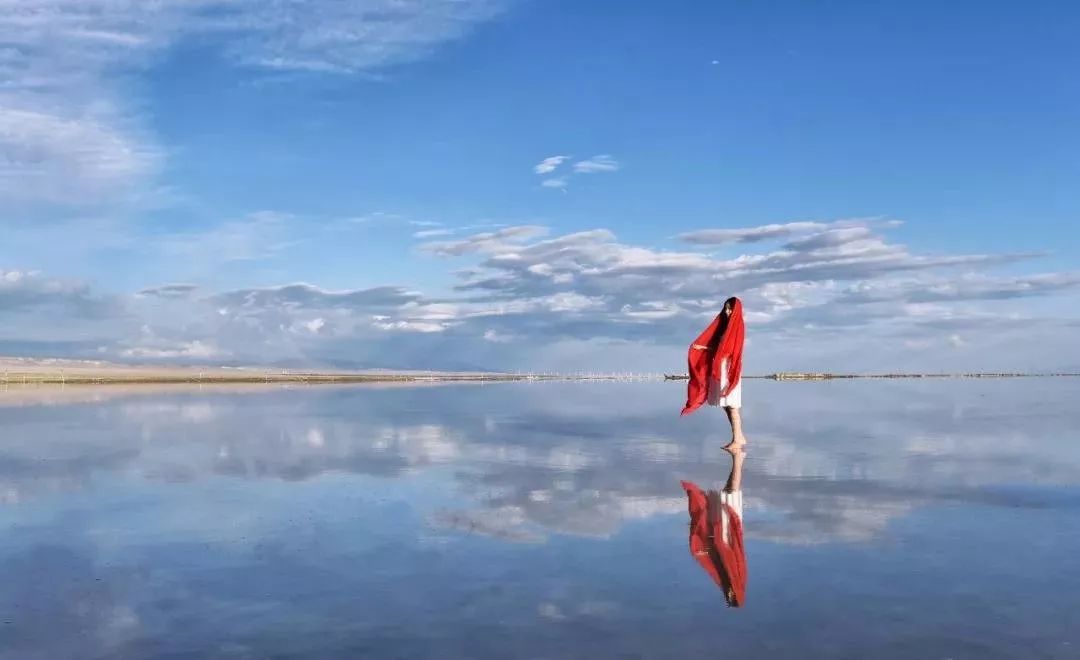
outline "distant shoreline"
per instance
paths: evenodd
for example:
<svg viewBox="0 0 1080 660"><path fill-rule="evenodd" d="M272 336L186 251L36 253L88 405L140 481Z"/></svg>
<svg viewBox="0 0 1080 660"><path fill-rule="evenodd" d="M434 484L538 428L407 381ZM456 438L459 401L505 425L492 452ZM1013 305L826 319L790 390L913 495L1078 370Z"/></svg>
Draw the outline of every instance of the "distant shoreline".
<svg viewBox="0 0 1080 660"><path fill-rule="evenodd" d="M407 383L456 382L488 382L538 380L563 380L561 376L539 375L499 374L402 374L395 373L375 374L285 372L249 372L226 374L213 372L185 373L113 373L69 372L65 370L52 372L30 371L0 373L0 385L104 385L209 384L275 384L296 383L319 384Z"/></svg>
<svg viewBox="0 0 1080 660"><path fill-rule="evenodd" d="M152 385L179 384L237 385L246 384L384 384L463 383L543 381L688 381L688 375L609 373L577 374L534 373L443 373L437 372L415 373L360 373L261 371L247 370L223 373L217 370L187 371L144 370L133 367L103 371L89 369L73 370L0 370L0 387L26 385ZM746 379L785 381L816 381L862 379L960 379L1062 377L1078 377L1078 373L1030 373L846 374L821 374L777 373L765 375L745 375Z"/></svg>
<svg viewBox="0 0 1080 660"><path fill-rule="evenodd" d="M218 384L303 383L318 384L381 383L398 384L421 383L546 381L576 381L687 380L687 374L608 372L545 373L541 372L452 372L407 370L329 371L249 367L213 367L116 364L102 361L0 357L0 385L38 384L119 385L158 384ZM778 372L765 375L744 375L749 379L767 379L781 381L810 381L852 379L1073 377L1079 373L1023 373L1009 372L941 373L884 373L850 374L819 372Z"/></svg>

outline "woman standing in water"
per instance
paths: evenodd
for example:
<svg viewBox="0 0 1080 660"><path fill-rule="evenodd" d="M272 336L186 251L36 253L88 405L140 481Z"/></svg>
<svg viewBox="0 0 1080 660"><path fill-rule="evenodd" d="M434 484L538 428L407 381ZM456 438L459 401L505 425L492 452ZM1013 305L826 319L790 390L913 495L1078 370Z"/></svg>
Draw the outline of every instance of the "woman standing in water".
<svg viewBox="0 0 1080 660"><path fill-rule="evenodd" d="M725 448L738 449L746 444L741 421L741 384L742 356L745 331L741 301L736 297L730 297L725 303L722 311L691 345L688 356L689 371L688 398L681 415L688 415L705 403L724 408L732 428L732 440Z"/></svg>

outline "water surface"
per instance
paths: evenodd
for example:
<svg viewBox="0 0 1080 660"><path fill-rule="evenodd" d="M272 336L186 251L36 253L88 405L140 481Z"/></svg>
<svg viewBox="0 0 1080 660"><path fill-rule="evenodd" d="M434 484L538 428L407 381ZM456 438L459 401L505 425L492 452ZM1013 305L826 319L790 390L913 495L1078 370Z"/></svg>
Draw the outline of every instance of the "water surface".
<svg viewBox="0 0 1080 660"><path fill-rule="evenodd" d="M746 383L744 416L751 445L743 475L748 583L745 607L727 608L722 594L688 553L686 501L679 480L720 486L730 469L726 420L713 408L679 419L684 390L680 383L524 383L403 388L346 387L112 390L107 388L0 391L0 658L301 657L457 658L742 657L893 657L897 658L1080 657L1080 412L1080 381L1071 379Z"/></svg>

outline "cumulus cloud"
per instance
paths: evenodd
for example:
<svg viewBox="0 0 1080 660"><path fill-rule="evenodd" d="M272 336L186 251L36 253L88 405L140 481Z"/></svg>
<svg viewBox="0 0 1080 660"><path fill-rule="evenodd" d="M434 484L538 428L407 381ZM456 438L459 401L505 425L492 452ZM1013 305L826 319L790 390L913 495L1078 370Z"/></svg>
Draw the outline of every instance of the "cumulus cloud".
<svg viewBox="0 0 1080 660"><path fill-rule="evenodd" d="M1013 276L993 273L996 266L1032 258L1024 254L921 254L888 239L889 223L850 221L806 223L778 233L774 226L741 230L741 236L770 235L777 243L727 258L692 249L667 250L624 243L610 230L598 229L556 235L539 225L510 226L461 236L454 240L419 242L419 254L457 262L457 282L452 291L435 294L404 285L332 290L305 283L204 292L185 282L148 287L129 297L96 294L86 284L63 282L20 272L7 273L0 283L0 311L21 320L6 327L7 340L73 340L75 334L65 323L34 330L34 318L64 316L112 320L101 342L106 355L190 358L212 346L219 359L350 365L508 368L546 364L593 366L589 361L653 360L664 369L681 362L682 339L699 330L729 294L742 296L752 330L750 352L762 351L770 370L876 363L894 368L915 368L905 347L923 346L927 362L961 351L975 369L995 367L978 361L980 355L1020 361L1020 355L990 349L1024 327L1047 338L1028 350L1038 364L1051 364L1071 318L1068 304L1041 316L1031 304L1011 305L1005 314L993 302L1076 296L1080 289L1080 275L1066 271ZM161 343L127 340L141 321L152 318Z"/></svg>
<svg viewBox="0 0 1080 660"><path fill-rule="evenodd" d="M94 319L109 315L117 310L117 302L108 296L94 291L84 282L55 279L34 271L0 270L0 318L21 313L56 315L81 319Z"/></svg>
<svg viewBox="0 0 1080 660"><path fill-rule="evenodd" d="M92 355L102 343L113 343L134 333L137 323L125 302L125 297L100 291L87 282L56 278L34 271L4 270L0 267L0 354L46 357Z"/></svg>
<svg viewBox="0 0 1080 660"><path fill-rule="evenodd" d="M612 232L602 229L534 240L522 240L517 227L506 228L503 235L480 234L449 244L424 244L421 250L444 257L479 256L477 265L463 271L457 289L467 296L467 303L458 306L459 318L465 325L483 320L485 327L477 332L543 337L550 341L562 339L588 340L598 338L651 342L692 332L728 295L737 294L747 301L748 319L764 333L783 333L805 328L916 325L965 319L976 322L970 311L951 306L931 307L914 303L975 302L1004 295L1027 296L1073 291L1076 278L1069 274L988 279L981 271L999 264L1031 258L1025 254L916 254L883 235L894 223L847 220L835 222L807 222L742 229L723 235L704 235L712 242L755 242L768 239L786 239L776 248L730 258L720 258L693 251L660 250L621 243ZM872 305L887 294L895 305ZM944 272L962 270L960 279Z"/></svg>

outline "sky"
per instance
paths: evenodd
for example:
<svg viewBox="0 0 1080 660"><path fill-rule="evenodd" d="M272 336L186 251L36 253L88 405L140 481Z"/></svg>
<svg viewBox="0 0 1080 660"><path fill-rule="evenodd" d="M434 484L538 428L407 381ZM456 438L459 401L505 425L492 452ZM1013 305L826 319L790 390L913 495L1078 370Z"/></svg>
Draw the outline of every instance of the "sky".
<svg viewBox="0 0 1080 660"><path fill-rule="evenodd" d="M1080 76L1080 6L1070 2L694 2L471 0L0 0L0 355L159 362L347 368L674 371L684 368L687 346L731 294L742 297L748 316L746 371L1080 370Z"/></svg>

